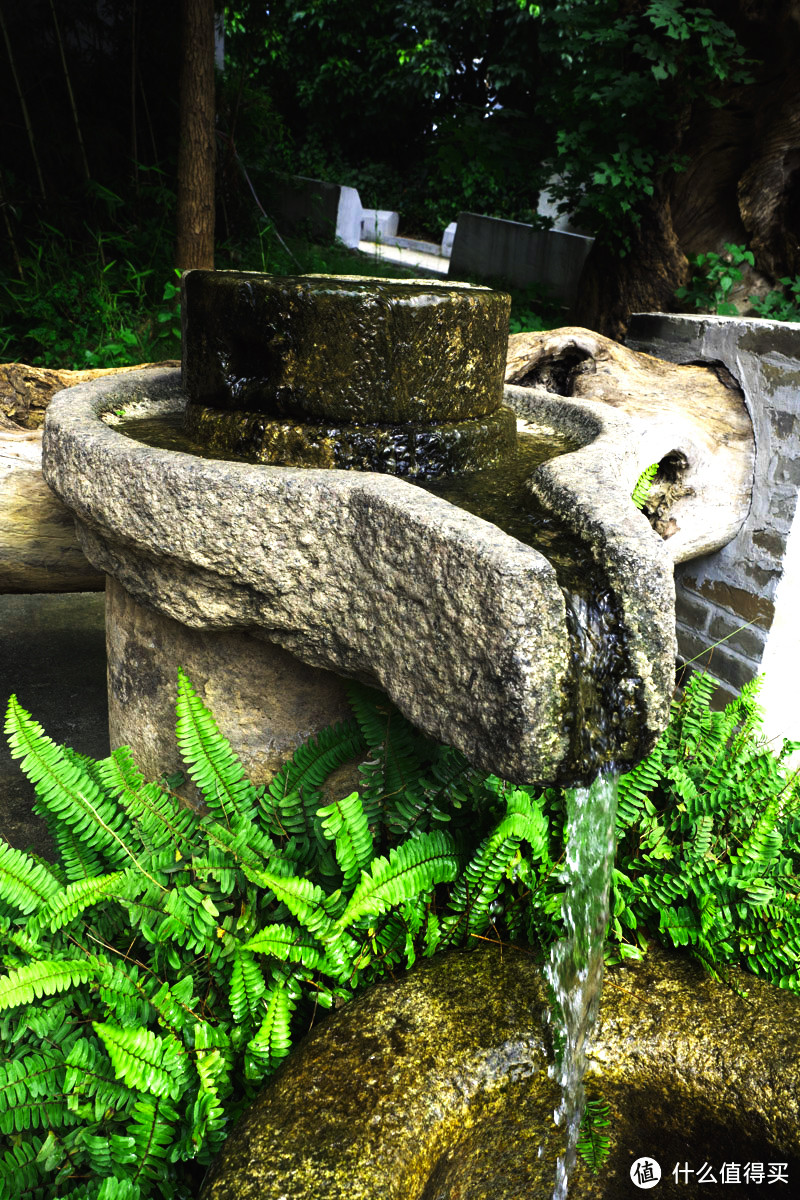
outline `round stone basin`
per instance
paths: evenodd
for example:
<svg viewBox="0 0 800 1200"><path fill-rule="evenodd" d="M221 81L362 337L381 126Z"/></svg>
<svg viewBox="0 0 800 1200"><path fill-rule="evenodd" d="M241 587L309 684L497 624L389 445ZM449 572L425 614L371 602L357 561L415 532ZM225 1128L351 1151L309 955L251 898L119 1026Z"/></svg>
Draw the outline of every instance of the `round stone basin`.
<svg viewBox="0 0 800 1200"><path fill-rule="evenodd" d="M545 987L533 959L519 948L491 946L429 960L396 982L388 979L325 1020L301 1042L229 1137L203 1186L201 1200L408 1200L551 1200L561 1136L552 1119L559 1097L547 1069L551 1060ZM632 1162L641 1157L655 1158L663 1173L655 1195L696 1196L697 1187L671 1175L676 1163L698 1172L708 1163L719 1183L721 1163L786 1163L790 1190L800 1175L800 999L734 969L728 985L712 980L690 958L651 950L642 962L609 971L589 1056L587 1094L604 1097L610 1109L610 1155L598 1178L580 1160L570 1183L570 1196L586 1200L627 1200L638 1192L629 1178ZM763 1185L730 1186L731 1194L753 1198L778 1194L765 1180Z"/></svg>
<svg viewBox="0 0 800 1200"><path fill-rule="evenodd" d="M412 722L432 737L460 748L474 764L512 780L573 782L587 777L599 764L576 761L571 729L577 689L564 595L549 559L488 522L396 477L365 472L274 467L213 459L147 446L121 434L103 418L118 410L180 412L187 402L178 371L145 370L83 384L53 398L43 436L43 472L48 483L75 516L80 544L92 564L110 574L131 598L192 630L250 632L308 664L381 687ZM675 647L673 566L662 544L629 496L643 465L626 419L605 407L507 387L503 399L522 419L555 426L582 448L537 467L530 488L574 532L603 572L615 599L626 665L616 685L631 718L612 731L603 753L623 768L648 752L666 721L673 680Z"/></svg>

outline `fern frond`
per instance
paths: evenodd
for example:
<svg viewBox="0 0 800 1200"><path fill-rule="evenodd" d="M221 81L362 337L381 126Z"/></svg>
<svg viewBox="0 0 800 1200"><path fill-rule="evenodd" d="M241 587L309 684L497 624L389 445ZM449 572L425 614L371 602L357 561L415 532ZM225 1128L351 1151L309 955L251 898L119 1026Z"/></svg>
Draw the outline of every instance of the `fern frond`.
<svg viewBox="0 0 800 1200"><path fill-rule="evenodd" d="M234 958L228 1001L234 1019L239 1025L247 1019L257 1022L263 1018L263 1001L267 991L261 968L254 956L243 949L238 944Z"/></svg>
<svg viewBox="0 0 800 1200"><path fill-rule="evenodd" d="M98 775L106 792L116 798L127 814L132 829L136 831L141 848L145 851L152 851L169 844L187 855L192 838L199 824L199 817L192 809L179 803L157 783L147 783L135 765L129 747L123 746L114 751L110 757L98 764Z"/></svg>
<svg viewBox="0 0 800 1200"><path fill-rule="evenodd" d="M323 954L318 944L305 932L285 925L276 923L268 926L243 944L241 949L254 953L269 955L283 962L299 963L311 970L320 968L323 963Z"/></svg>
<svg viewBox="0 0 800 1200"><path fill-rule="evenodd" d="M159 1036L146 1029L127 1029L96 1021L91 1025L104 1045L118 1077L130 1087L149 1093L153 1096L179 1099L186 1084L187 1060L186 1051L172 1035Z"/></svg>
<svg viewBox="0 0 800 1200"><path fill-rule="evenodd" d="M64 1075L63 1090L71 1110L97 1123L110 1113L125 1115L131 1110L136 1099L136 1093L114 1077L112 1064L99 1048L99 1044L90 1036L81 1038L75 1042L64 1061Z"/></svg>
<svg viewBox="0 0 800 1200"><path fill-rule="evenodd" d="M287 1056L291 1048L291 1016L294 1006L285 982L280 980L268 991L266 999L266 1011L258 1032L249 1042L247 1048L248 1055L258 1061L262 1069L273 1070L283 1058Z"/></svg>
<svg viewBox="0 0 800 1200"><path fill-rule="evenodd" d="M505 878L523 840L531 844L534 854L540 858L546 853L548 829L546 820L540 808L534 808L528 795L521 790L516 789L509 794L507 815L481 844L452 891L449 903L450 910L462 916L452 929L453 934L463 923L465 932L474 933L483 931L489 924L491 907L497 898L501 880Z"/></svg>
<svg viewBox="0 0 800 1200"><path fill-rule="evenodd" d="M41 807L61 824L71 828L76 836L94 846L112 868L134 856L124 840L131 832L122 814L101 792L94 780L53 741L12 696L9 700L5 728L12 757L22 759L21 768L34 785L38 799L37 810Z"/></svg>
<svg viewBox="0 0 800 1200"><path fill-rule="evenodd" d="M97 973L96 962L88 960L45 960L21 967L0 978L0 1011L23 1004L31 1004L36 999L62 992L94 977Z"/></svg>
<svg viewBox="0 0 800 1200"><path fill-rule="evenodd" d="M127 880L127 874L123 872L116 872L89 879L78 880L62 889L38 910L28 926L29 931L38 935L41 930L46 929L52 933L71 923L84 910L103 901L121 890Z"/></svg>
<svg viewBox="0 0 800 1200"><path fill-rule="evenodd" d="M0 839L0 900L5 906L22 914L27 914L33 912L60 891L62 886L58 878L39 861L27 854L10 846L6 841Z"/></svg>
<svg viewBox="0 0 800 1200"><path fill-rule="evenodd" d="M608 1103L600 1097L587 1100L581 1124L576 1148L581 1157L594 1174L599 1173L610 1153L611 1139L607 1131L611 1124Z"/></svg>
<svg viewBox="0 0 800 1200"><path fill-rule="evenodd" d="M203 703L185 674L179 668L176 734L181 753L188 767L190 777L202 793L207 806L229 826L238 815L252 820L256 812L256 790L246 777L243 766L234 753L228 741L220 732L215 719Z"/></svg>
<svg viewBox="0 0 800 1200"><path fill-rule="evenodd" d="M297 748L291 758L260 793L259 800L267 826L274 835L293 839L293 856L303 868L320 862L319 850L325 847L316 813L322 802L320 788L333 771L362 754L367 749L355 720L327 727Z"/></svg>
<svg viewBox="0 0 800 1200"><path fill-rule="evenodd" d="M134 1106L132 1122L127 1126L134 1145L137 1166L132 1178L133 1183L146 1187L146 1194L150 1194L151 1189L144 1181L156 1181L167 1182L168 1177L165 1168L165 1161L170 1158L170 1149L177 1140L175 1127L179 1120L178 1114L162 1095L152 1099L148 1097L140 1100Z"/></svg>
<svg viewBox="0 0 800 1200"><path fill-rule="evenodd" d="M336 859L343 876L342 889L349 892L359 876L361 870L367 868L374 855L373 839L358 791L319 809L317 814L321 821L324 834L335 842Z"/></svg>
<svg viewBox="0 0 800 1200"><path fill-rule="evenodd" d="M458 872L458 859L452 839L440 831L433 831L414 838L391 851L388 858L381 857L374 860L369 870L362 872L362 877L337 925L343 929L366 916L379 915L391 907L402 903L432 889L436 884L454 880Z"/></svg>
<svg viewBox="0 0 800 1200"><path fill-rule="evenodd" d="M38 1158L42 1145L42 1139L36 1136L32 1136L24 1141L15 1143L5 1150L0 1161L0 1196L6 1197L21 1196L35 1196L43 1177Z"/></svg>
<svg viewBox="0 0 800 1200"><path fill-rule="evenodd" d="M9 1135L33 1128L58 1128L73 1124L75 1119L66 1107L62 1093L64 1071L61 1057L50 1053L28 1053L0 1065L0 1133Z"/></svg>
<svg viewBox="0 0 800 1200"><path fill-rule="evenodd" d="M637 509L643 509L653 482L658 472L659 466L658 462L648 466L639 476L634 487L631 498L634 505Z"/></svg>

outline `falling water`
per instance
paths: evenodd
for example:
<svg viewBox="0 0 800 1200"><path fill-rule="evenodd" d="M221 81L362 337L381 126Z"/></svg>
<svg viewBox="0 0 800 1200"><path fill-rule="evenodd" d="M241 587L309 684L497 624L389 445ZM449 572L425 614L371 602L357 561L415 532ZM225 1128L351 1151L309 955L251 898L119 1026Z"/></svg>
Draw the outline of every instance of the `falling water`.
<svg viewBox="0 0 800 1200"><path fill-rule="evenodd" d="M561 1102L555 1114L556 1123L566 1129L566 1150L558 1161L553 1200L566 1200L569 1176L576 1157L576 1147L584 1103L584 1077L587 1044L599 1007L603 973L603 948L608 917L608 896L615 849L614 829L617 799L617 773L607 772L598 776L590 786L567 790L566 889L562 909L566 935L553 946L545 974L550 987L556 1049L555 1065L551 1069L561 1089Z"/></svg>

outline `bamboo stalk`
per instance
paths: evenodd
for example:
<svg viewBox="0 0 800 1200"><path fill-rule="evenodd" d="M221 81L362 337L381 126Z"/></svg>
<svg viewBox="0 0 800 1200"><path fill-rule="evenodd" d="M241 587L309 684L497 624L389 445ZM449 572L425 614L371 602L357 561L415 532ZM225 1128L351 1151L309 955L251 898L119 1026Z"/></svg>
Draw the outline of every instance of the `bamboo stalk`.
<svg viewBox="0 0 800 1200"><path fill-rule="evenodd" d="M0 173L0 205L3 211L4 222L8 236L18 276L22 281L24 278L24 273L12 227L8 213L9 206L6 199L2 181L2 176Z"/></svg>
<svg viewBox="0 0 800 1200"><path fill-rule="evenodd" d="M23 115L31 151L35 166L40 189L43 200L47 201L47 195L37 151L30 117L24 95L17 72L10 40L4 18L0 7L0 25L5 43L16 89Z"/></svg>
<svg viewBox="0 0 800 1200"><path fill-rule="evenodd" d="M54 0L50 0L50 4L65 80L78 141L80 149L85 178L88 183L91 179L87 157L69 72L63 43L57 18Z"/></svg>

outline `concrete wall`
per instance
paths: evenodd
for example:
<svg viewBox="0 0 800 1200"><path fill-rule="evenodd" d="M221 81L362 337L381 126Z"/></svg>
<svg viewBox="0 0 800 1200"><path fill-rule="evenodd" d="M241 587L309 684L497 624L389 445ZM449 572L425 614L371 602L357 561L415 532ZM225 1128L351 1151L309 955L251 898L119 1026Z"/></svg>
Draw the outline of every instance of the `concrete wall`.
<svg viewBox="0 0 800 1200"><path fill-rule="evenodd" d="M536 283L548 288L555 297L569 307L575 302L580 273L593 242L592 238L556 230L540 231L527 224L461 212L458 216L449 269L450 276L465 275L481 280L501 280L511 286L522 287Z"/></svg>
<svg viewBox="0 0 800 1200"><path fill-rule="evenodd" d="M748 517L736 537L720 550L676 567L677 623L680 656L685 660L695 658L732 693L759 672L766 676L762 695L770 736L800 737L800 512L797 505L800 486L800 325L755 319L654 314L633 316L626 341L633 348L678 363L723 363L741 386L754 427L756 450L752 503Z"/></svg>
<svg viewBox="0 0 800 1200"><path fill-rule="evenodd" d="M281 234L296 234L331 243L337 236L349 248L357 248L361 235L362 208L357 189L300 176L286 176L273 174L270 181L270 195L265 203Z"/></svg>

